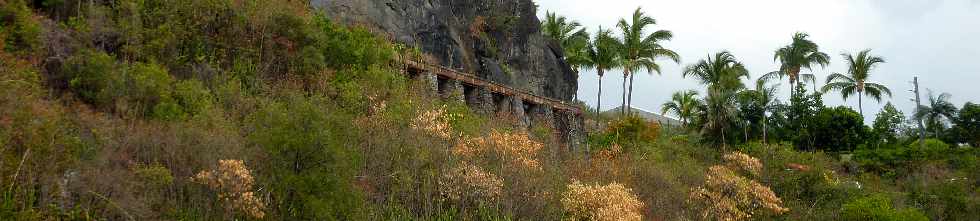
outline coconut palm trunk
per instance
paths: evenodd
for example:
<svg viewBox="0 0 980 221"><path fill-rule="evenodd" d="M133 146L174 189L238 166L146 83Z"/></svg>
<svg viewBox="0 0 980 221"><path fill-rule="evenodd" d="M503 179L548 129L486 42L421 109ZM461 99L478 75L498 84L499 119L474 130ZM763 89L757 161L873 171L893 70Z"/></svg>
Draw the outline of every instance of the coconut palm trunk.
<svg viewBox="0 0 980 221"><path fill-rule="evenodd" d="M864 97L860 95L861 93L859 90L858 94L859 94L858 98L859 108L859 114L860 112L861 116L865 116L863 114L863 104L862 97Z"/></svg>
<svg viewBox="0 0 980 221"><path fill-rule="evenodd" d="M623 76L623 93L621 110L622 115L625 116L627 115L627 83L628 71L626 71Z"/></svg>
<svg viewBox="0 0 980 221"><path fill-rule="evenodd" d="M597 95L596 116L596 125L598 128L599 124L599 119L601 111L601 107L602 87L602 79L604 72L601 68L598 71L599 78L598 79L598 91Z"/></svg>
<svg viewBox="0 0 980 221"><path fill-rule="evenodd" d="M630 75L629 86L629 90L627 98L627 106L631 111L632 97L633 87L634 79L635 75Z"/></svg>
<svg viewBox="0 0 980 221"><path fill-rule="evenodd" d="M744 126L746 127L743 127L743 130L744 140L745 138L744 142L748 142L749 138L748 131L748 126Z"/></svg>
<svg viewBox="0 0 980 221"><path fill-rule="evenodd" d="M727 152L727 141L725 133L725 128L723 127L725 126L721 127L721 136L723 145L722 146L722 152L725 153Z"/></svg>
<svg viewBox="0 0 980 221"><path fill-rule="evenodd" d="M767 117L763 116L763 120L762 118L763 124L763 143L767 145L768 145L767 128Z"/></svg>

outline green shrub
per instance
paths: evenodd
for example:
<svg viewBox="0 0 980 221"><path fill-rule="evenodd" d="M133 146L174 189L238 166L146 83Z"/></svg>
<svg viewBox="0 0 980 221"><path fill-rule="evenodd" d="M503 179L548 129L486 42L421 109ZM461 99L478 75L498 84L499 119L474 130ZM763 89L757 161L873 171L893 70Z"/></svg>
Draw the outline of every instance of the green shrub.
<svg viewBox="0 0 980 221"><path fill-rule="evenodd" d="M177 102L188 114L197 115L210 108L213 103L213 97L209 91L200 81L191 79L178 82L174 87L174 97Z"/></svg>
<svg viewBox="0 0 980 221"><path fill-rule="evenodd" d="M925 221L930 220L921 211L913 208L901 209L893 208L890 197L880 195L873 195L871 196L857 199L843 205L841 215L841 220L863 220L886 221Z"/></svg>
<svg viewBox="0 0 980 221"><path fill-rule="evenodd" d="M354 148L348 141L356 136L355 130L350 123L353 119L342 113L323 108L333 105L324 102L321 98L309 98L291 95L285 101L279 102L271 101L262 105L262 109L251 115L249 121L253 128L248 135L250 141L263 151L264 177L256 180L266 181L274 198L279 199L277 208L279 215L288 220L350 220L358 216L363 203L358 193L352 185L357 157Z"/></svg>
<svg viewBox="0 0 980 221"><path fill-rule="evenodd" d="M174 121L178 120L183 119L187 116L182 107L177 103L171 99L167 99L155 105L152 110L151 116L156 119L167 121Z"/></svg>
<svg viewBox="0 0 980 221"><path fill-rule="evenodd" d="M882 174L889 174L894 177L897 169L901 169L920 164L926 161L945 159L950 155L951 150L948 145L939 140L933 139L926 139L924 147L917 142L910 143L906 146L888 145L877 148L868 148L860 149L854 152L854 159L865 169Z"/></svg>
<svg viewBox="0 0 980 221"><path fill-rule="evenodd" d="M910 200L916 205L920 205L925 212L933 220L980 220L980 213L975 212L980 210L980 202L977 198L976 186L971 185L970 180L963 177L955 177L951 179L944 179L921 186L908 191Z"/></svg>
<svg viewBox="0 0 980 221"><path fill-rule="evenodd" d="M934 139L926 139L924 142L924 148L919 146L917 142L909 144L908 148L914 152L907 157L912 158L937 159L943 158L950 150L949 145L940 140Z"/></svg>
<svg viewBox="0 0 980 221"><path fill-rule="evenodd" d="M170 185L174 182L174 177L169 169L158 163L146 165L138 165L134 168L134 172L138 178L142 181L143 186L151 190L156 190Z"/></svg>
<svg viewBox="0 0 980 221"><path fill-rule="evenodd" d="M42 29L38 21L34 19L30 9L27 5L27 2L22 0L6 0L0 7L0 50L4 50L16 53L36 53L35 49L41 48L41 35Z"/></svg>
<svg viewBox="0 0 980 221"><path fill-rule="evenodd" d="M148 113L152 107L154 109L159 104L172 100L172 87L174 80L162 66L150 63L136 63L131 66L124 73L123 77L126 78L129 88L128 93L124 94L130 102L141 110L141 113Z"/></svg>
<svg viewBox="0 0 980 221"><path fill-rule="evenodd" d="M810 126L815 137L813 138L814 144L817 148L828 151L852 151L859 145L865 143L870 134L870 128L864 125L864 118L856 111L847 107L842 106L834 108L821 108L817 113L813 122Z"/></svg>
<svg viewBox="0 0 980 221"><path fill-rule="evenodd" d="M639 117L633 116L627 116L611 123L607 129L606 133L613 138L614 142L621 144L640 142L651 143L656 142L656 140L660 134L660 125L655 122L651 122Z"/></svg>
<svg viewBox="0 0 980 221"><path fill-rule="evenodd" d="M335 68L352 67L367 67L371 65L387 63L394 57L395 46L387 42L365 29L359 28L346 28L333 23L323 15L320 14L316 16L316 24L324 34L323 47L319 49L323 52L326 59L326 63L331 67Z"/></svg>
<svg viewBox="0 0 980 221"><path fill-rule="evenodd" d="M116 72L120 68L113 57L103 52L95 50L83 50L68 58L65 62L63 70L70 81L68 86L78 95L80 99L96 106L106 108L113 104L115 100L120 96L124 82L122 76Z"/></svg>

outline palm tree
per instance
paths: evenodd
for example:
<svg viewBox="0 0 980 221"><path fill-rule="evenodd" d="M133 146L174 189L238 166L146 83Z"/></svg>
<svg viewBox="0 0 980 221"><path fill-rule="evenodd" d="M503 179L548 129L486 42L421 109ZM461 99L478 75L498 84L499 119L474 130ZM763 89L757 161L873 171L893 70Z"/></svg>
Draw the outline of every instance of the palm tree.
<svg viewBox="0 0 980 221"><path fill-rule="evenodd" d="M601 110L602 78L603 78L605 71L619 67L619 57L617 51L617 45L616 40L612 35L610 30L604 29L600 26L593 39L588 44L586 48L585 59L582 63L581 67L585 69L596 69L599 79L596 110L597 118Z"/></svg>
<svg viewBox="0 0 980 221"><path fill-rule="evenodd" d="M764 75L763 78L768 79L788 77L790 82L790 89L792 94L797 82L802 81L806 81L815 82L815 77L811 74L800 74L801 70L804 68L812 71L814 65L819 65L823 68L830 64L830 57L825 53L819 51L819 46L815 43L808 39L809 35L805 33L799 32L794 34L791 44L775 50L774 60L781 62L779 70Z"/></svg>
<svg viewBox="0 0 980 221"><path fill-rule="evenodd" d="M759 78L756 82L755 89L751 90L745 90L739 93L741 98L745 100L745 102L751 102L757 104L762 108L761 119L763 134L762 138L764 143L768 143L768 118L767 114L776 111L778 103L776 96L778 89L778 84L773 86L766 86L767 82L765 78Z"/></svg>
<svg viewBox="0 0 980 221"><path fill-rule="evenodd" d="M703 113L704 126L702 124L702 133L707 134L719 132L722 142L724 150L727 146L725 132L725 128L729 127L738 118L737 99L736 92L745 87L740 78L749 77L747 69L729 52L724 51L714 55L714 58L710 57L695 64L687 66L683 72L683 77L691 76L699 80L701 84L707 85L706 109Z"/></svg>
<svg viewBox="0 0 980 221"><path fill-rule="evenodd" d="M541 25L543 34L548 37L558 42L565 52L565 60L572 68L576 72L587 60L585 53L585 48L588 44L589 36L585 29L581 27L581 24L576 21L570 21L565 17L550 11L546 13L545 19Z"/></svg>
<svg viewBox="0 0 980 221"><path fill-rule="evenodd" d="M665 114L670 113L676 116L681 120L683 127L687 127L690 121L698 111L698 107L700 106L700 102L697 97L699 92L692 90L680 91L673 93L671 101L664 103L661 110L661 114Z"/></svg>
<svg viewBox="0 0 980 221"><path fill-rule="evenodd" d="M624 89L623 108L624 114L631 109L631 102L634 74L644 68L649 73L655 71L659 74L661 69L655 60L659 58L668 58L677 63L681 62L679 56L676 52L665 48L660 45L660 41L669 41L673 36L670 31L662 30L658 30L648 35L644 35L644 31L648 26L657 24L654 18L645 15L640 8L636 8L631 20L621 19L617 25L623 35L620 41L620 46L621 66L624 70ZM626 83L627 76L629 80L628 95Z"/></svg>
<svg viewBox="0 0 980 221"><path fill-rule="evenodd" d="M741 78L749 76L747 69L728 51L724 51L715 54L713 58L710 57L705 60L701 60L697 63L686 67L682 74L685 78L689 76L696 78L702 84L708 86L708 90L727 90L736 91L739 89L744 88L744 84L741 82Z"/></svg>
<svg viewBox="0 0 980 221"><path fill-rule="evenodd" d="M944 126L944 120L951 120L956 115L957 109L949 100L952 94L947 93L941 93L938 97L934 96L932 91L928 90L929 98L929 106L924 105L920 106L918 111L914 116L917 120L921 120L925 121L930 129L935 133L935 137L939 137Z"/></svg>
<svg viewBox="0 0 980 221"><path fill-rule="evenodd" d="M845 100L850 96L857 95L859 104L859 110L863 117L862 96L868 96L880 102L883 93L891 97L891 91L885 86L877 83L867 82L870 77L870 72L879 64L886 62L882 57L870 55L870 49L858 52L857 56L850 54L842 54L849 65L847 75L838 73L831 74L826 80L827 84L821 90L825 93L832 90L839 91Z"/></svg>

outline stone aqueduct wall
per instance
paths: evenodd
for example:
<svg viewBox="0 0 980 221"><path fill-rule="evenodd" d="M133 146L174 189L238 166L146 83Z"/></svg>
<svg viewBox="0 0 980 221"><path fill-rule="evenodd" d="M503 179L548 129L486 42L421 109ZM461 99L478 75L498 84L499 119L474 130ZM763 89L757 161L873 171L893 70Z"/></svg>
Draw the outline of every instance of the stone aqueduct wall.
<svg viewBox="0 0 980 221"><path fill-rule="evenodd" d="M423 82L428 90L438 95L444 99L457 99L479 113L493 117L509 117L515 119L519 128L529 128L538 124L543 124L554 129L559 140L564 146L572 151L580 151L584 145L584 121L581 110L564 107L560 108L546 102L536 103L517 94L509 95L495 91L486 86L473 85L461 80L438 74L434 71L417 68L407 68L406 73L411 78Z"/></svg>

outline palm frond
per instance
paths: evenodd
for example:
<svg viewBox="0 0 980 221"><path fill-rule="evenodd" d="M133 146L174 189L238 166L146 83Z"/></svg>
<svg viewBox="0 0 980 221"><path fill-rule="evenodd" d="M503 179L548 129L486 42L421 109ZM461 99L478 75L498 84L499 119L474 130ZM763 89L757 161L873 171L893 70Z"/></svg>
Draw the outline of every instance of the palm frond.
<svg viewBox="0 0 980 221"><path fill-rule="evenodd" d="M809 82L812 84L816 84L816 76L812 74L800 74L799 78L800 82Z"/></svg>
<svg viewBox="0 0 980 221"><path fill-rule="evenodd" d="M875 101L880 102L882 98L883 91L878 89L879 88L871 87L867 87L867 85L864 89L864 95L866 95L874 99Z"/></svg>
<svg viewBox="0 0 980 221"><path fill-rule="evenodd" d="M826 93L830 91L840 91L847 87L853 87L856 85L852 82L829 82L821 88L821 92Z"/></svg>
<svg viewBox="0 0 980 221"><path fill-rule="evenodd" d="M879 91L884 94L889 96L890 98L892 95L892 91L891 93L890 89L883 85L875 83L865 83L865 90L874 88L872 89Z"/></svg>

